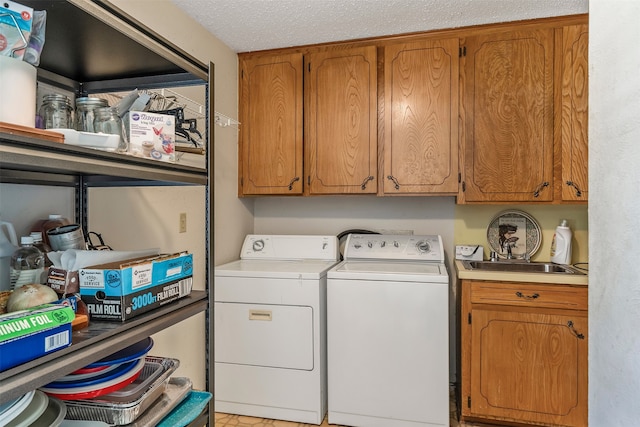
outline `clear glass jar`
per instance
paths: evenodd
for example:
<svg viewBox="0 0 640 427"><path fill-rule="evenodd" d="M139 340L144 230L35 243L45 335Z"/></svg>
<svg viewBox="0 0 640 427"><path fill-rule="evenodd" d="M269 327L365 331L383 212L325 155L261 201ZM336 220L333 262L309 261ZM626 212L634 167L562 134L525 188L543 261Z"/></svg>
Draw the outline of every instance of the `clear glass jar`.
<svg viewBox="0 0 640 427"><path fill-rule="evenodd" d="M87 132L94 132L94 122L95 116L94 111L98 108L108 107L108 100L100 98L83 97L76 99L76 130Z"/></svg>
<svg viewBox="0 0 640 427"><path fill-rule="evenodd" d="M103 107L94 109L94 116L95 116L93 124L95 133L100 133L111 134L120 136L120 141L118 145L117 151L123 152L127 150L128 145L124 135L122 121L119 116L116 108L112 107Z"/></svg>
<svg viewBox="0 0 640 427"><path fill-rule="evenodd" d="M73 112L74 110L70 100L67 96L59 94L48 94L43 96L43 102L38 114L43 119L43 125L45 129L52 129L63 128L74 129Z"/></svg>

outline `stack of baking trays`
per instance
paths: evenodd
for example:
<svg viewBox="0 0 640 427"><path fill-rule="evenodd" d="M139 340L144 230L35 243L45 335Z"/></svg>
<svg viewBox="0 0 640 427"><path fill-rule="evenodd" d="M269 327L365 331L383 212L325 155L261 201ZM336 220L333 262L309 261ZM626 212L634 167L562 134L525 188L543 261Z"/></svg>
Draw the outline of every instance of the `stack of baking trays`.
<svg viewBox="0 0 640 427"><path fill-rule="evenodd" d="M49 396L62 400L66 406L66 420L78 420L102 422L112 425L153 426L163 418L190 393L192 385L188 378L171 378L171 374L179 367L179 360L147 355L153 344L151 337L137 343L44 386L38 389Z"/></svg>

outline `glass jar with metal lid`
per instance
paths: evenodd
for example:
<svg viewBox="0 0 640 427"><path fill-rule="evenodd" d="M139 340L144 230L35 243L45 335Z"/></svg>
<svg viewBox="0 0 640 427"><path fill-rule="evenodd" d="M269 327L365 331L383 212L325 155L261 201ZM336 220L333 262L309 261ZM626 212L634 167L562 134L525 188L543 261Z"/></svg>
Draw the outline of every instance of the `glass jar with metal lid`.
<svg viewBox="0 0 640 427"><path fill-rule="evenodd" d="M116 151L122 152L127 151L128 144L123 131L123 125L121 120L115 107L103 107L94 109L94 120L93 125L95 133L100 133L111 134L120 136L120 142Z"/></svg>
<svg viewBox="0 0 640 427"><path fill-rule="evenodd" d="M107 99L87 97L76 98L76 130L87 132L94 132L94 118L95 120L94 110L98 108L109 107Z"/></svg>
<svg viewBox="0 0 640 427"><path fill-rule="evenodd" d="M70 100L67 96L59 94L49 94L44 95L42 105L39 111L39 114L43 121L44 128L49 129L64 128L73 129L73 112L74 110Z"/></svg>

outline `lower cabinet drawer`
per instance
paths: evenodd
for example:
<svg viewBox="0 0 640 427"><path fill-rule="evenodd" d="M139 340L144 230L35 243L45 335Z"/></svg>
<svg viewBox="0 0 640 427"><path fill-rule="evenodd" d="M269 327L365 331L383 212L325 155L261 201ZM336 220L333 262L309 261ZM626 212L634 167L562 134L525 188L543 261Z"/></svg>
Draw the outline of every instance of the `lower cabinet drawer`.
<svg viewBox="0 0 640 427"><path fill-rule="evenodd" d="M471 286L471 304L486 304L509 305L578 310L588 310L588 288L584 286L578 286L547 284L527 283L492 282L471 281L467 284Z"/></svg>

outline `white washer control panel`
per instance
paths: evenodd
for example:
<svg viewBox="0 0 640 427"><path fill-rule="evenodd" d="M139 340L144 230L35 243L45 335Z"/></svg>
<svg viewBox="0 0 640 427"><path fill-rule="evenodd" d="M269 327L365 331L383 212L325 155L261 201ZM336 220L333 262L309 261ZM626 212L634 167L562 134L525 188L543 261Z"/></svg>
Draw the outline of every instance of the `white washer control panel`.
<svg viewBox="0 0 640 427"><path fill-rule="evenodd" d="M241 259L297 260L331 260L335 261L339 259L339 253L338 240L336 236L309 235L246 235L240 254Z"/></svg>
<svg viewBox="0 0 640 427"><path fill-rule="evenodd" d="M392 235L370 234L350 234L347 239L344 251L344 260L353 260L357 259L364 260L370 259L391 260L419 260L431 262L444 262L444 253L441 235Z"/></svg>

